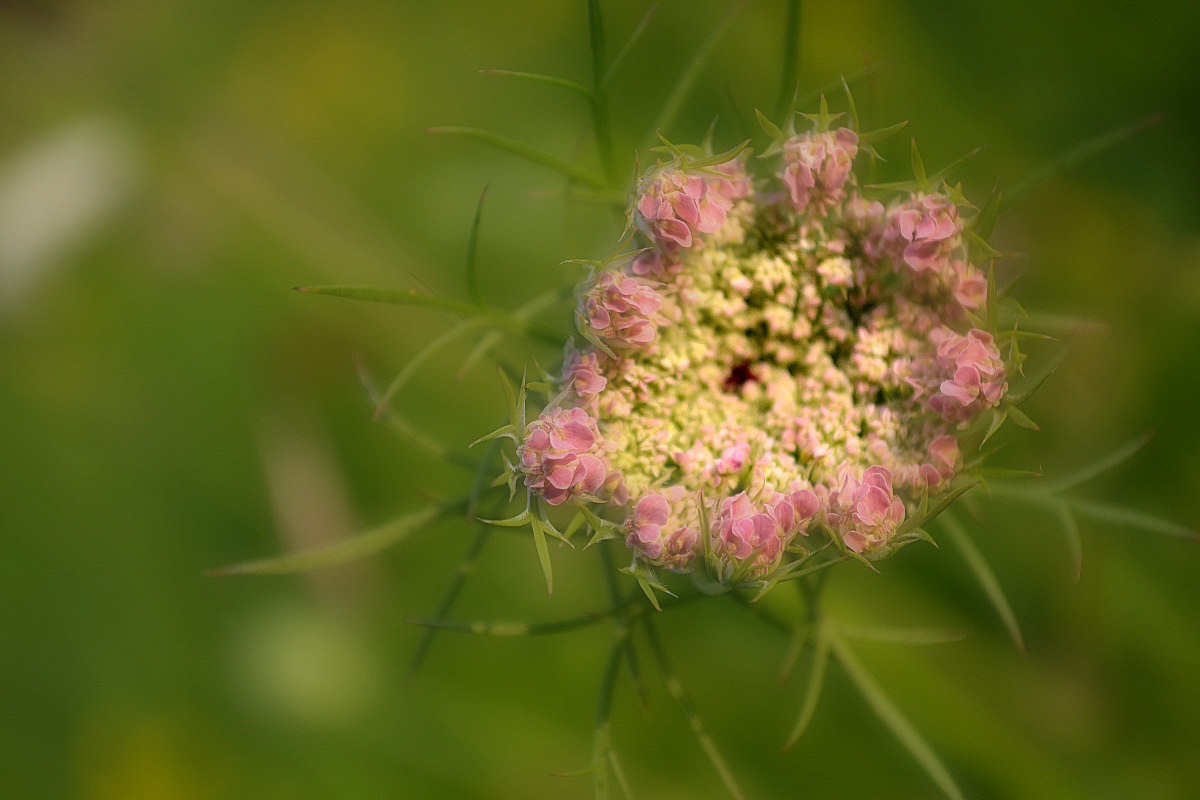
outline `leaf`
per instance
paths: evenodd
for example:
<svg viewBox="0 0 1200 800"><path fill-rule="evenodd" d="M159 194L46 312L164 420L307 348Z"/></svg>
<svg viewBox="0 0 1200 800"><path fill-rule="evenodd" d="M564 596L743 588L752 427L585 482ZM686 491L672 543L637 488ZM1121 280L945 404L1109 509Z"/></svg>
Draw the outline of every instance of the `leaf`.
<svg viewBox="0 0 1200 800"><path fill-rule="evenodd" d="M467 551L459 561L433 612L431 623L423 633L409 664L407 676L413 678L427 655L437 631L436 625L442 623L464 586L468 577L474 570L476 564L492 532L488 527L482 526L478 530Z"/></svg>
<svg viewBox="0 0 1200 800"><path fill-rule="evenodd" d="M652 621L649 617L643 617L643 621L652 652L658 664L669 692L680 706L692 732L731 796L737 800L746 800L738 786L728 766L713 740L705 728L702 721L673 668Z"/></svg>
<svg viewBox="0 0 1200 800"><path fill-rule="evenodd" d="M830 644L832 652L867 703L884 724L897 738L934 782L950 800L965 800L953 777L931 747L877 684L837 634L830 631Z"/></svg>
<svg viewBox="0 0 1200 800"><path fill-rule="evenodd" d="M1052 360L1042 368L1036 376L1031 377L1026 385L1019 389L1010 390L1006 400L1012 404L1019 404L1025 402L1037 392L1064 362L1071 348L1071 342L1067 342L1064 346L1060 348Z"/></svg>
<svg viewBox="0 0 1200 800"><path fill-rule="evenodd" d="M470 229L468 234L465 272L468 294L472 302L477 306L483 307L484 302L478 283L477 260L477 243L483 205L488 189L486 185L480 195Z"/></svg>
<svg viewBox="0 0 1200 800"><path fill-rule="evenodd" d="M449 446L420 429L407 418L394 410L390 409L383 416L383 421L402 439L417 449L432 457L450 464L474 471L478 467L477 463L468 458L456 449ZM373 409L378 409L380 395L361 358L356 354L353 359L356 371Z"/></svg>
<svg viewBox="0 0 1200 800"><path fill-rule="evenodd" d="M783 28L783 56L781 66L781 80L775 109L777 114L781 114L787 109L789 101L795 96L798 82L800 39L801 4L799 0L788 0L785 22Z"/></svg>
<svg viewBox="0 0 1200 800"><path fill-rule="evenodd" d="M1036 471L1010 468L988 467L981 467L974 472L981 478L1018 479L1039 479L1044 477L1043 473Z"/></svg>
<svg viewBox="0 0 1200 800"><path fill-rule="evenodd" d="M373 555L396 544L414 532L442 516L462 507L461 503L432 506L403 516L383 525L319 548L218 568L207 572L207 576L218 577L237 575L276 575L310 571L338 566Z"/></svg>
<svg viewBox="0 0 1200 800"><path fill-rule="evenodd" d="M577 82L554 76L535 73L497 69L482 69L480 74L507 76L567 89L582 96L590 102L594 98L591 89Z"/></svg>
<svg viewBox="0 0 1200 800"><path fill-rule="evenodd" d="M822 691L829 651L829 636L826 624L820 622L817 626L812 667L802 706L795 724L782 749L787 750L791 748L805 731L814 715L818 701Z"/></svg>
<svg viewBox="0 0 1200 800"><path fill-rule="evenodd" d="M960 550L968 566L1003 623L1018 650L1025 653L1025 646L1016 617L995 575L981 553L967 534L965 530L952 513L947 513L942 516L941 523Z"/></svg>
<svg viewBox="0 0 1200 800"><path fill-rule="evenodd" d="M1082 541L1077 522L1066 504L1057 506L1057 512L1063 527L1063 531L1071 554L1073 575L1076 582L1081 579L1082 563Z"/></svg>
<svg viewBox="0 0 1200 800"><path fill-rule="evenodd" d="M1060 479L1050 482L1041 489L1045 492L1051 494L1061 493L1080 485L1114 468L1131 457L1147 445L1153 437L1153 432L1147 432L1116 449L1110 453L1094 461L1087 466L1077 471Z"/></svg>
<svg viewBox="0 0 1200 800"><path fill-rule="evenodd" d="M859 139L860 145L867 145L884 140L898 133L908 125L908 121L906 120L879 129L859 134Z"/></svg>
<svg viewBox="0 0 1200 800"><path fill-rule="evenodd" d="M1008 210L1015 202L1058 173L1074 167L1109 148L1161 122L1163 117L1159 114L1154 114L1143 119L1099 135L1076 145L1035 170L1017 182L1007 190L1005 199L999 208L1001 212Z"/></svg>
<svg viewBox="0 0 1200 800"><path fill-rule="evenodd" d="M592 626L608 619L612 615L605 613L596 613L550 622L527 622L490 620L456 621L439 618L427 619L406 619L409 624L435 630L496 637L518 637L557 634Z"/></svg>
<svg viewBox="0 0 1200 800"><path fill-rule="evenodd" d="M600 82L601 87L606 87L637 41L645 31L652 16L656 9L656 5L651 5L641 19L622 47L610 63Z"/></svg>
<svg viewBox="0 0 1200 800"><path fill-rule="evenodd" d="M427 133L456 136L476 140L490 145L532 162L542 165L567 177L581 182L596 189L607 189L607 184L589 172L566 160L533 146L482 129L454 126L442 126L427 129Z"/></svg>
<svg viewBox="0 0 1200 800"><path fill-rule="evenodd" d="M380 397L375 413L376 419L380 418L389 404L399 391L415 373L418 368L427 361L439 350L451 342L455 338L486 324L486 320L481 317L472 317L460 321L428 343L409 360L392 381Z"/></svg>
<svg viewBox="0 0 1200 800"><path fill-rule="evenodd" d="M673 88L661 106L661 111L651 129L651 136L660 131L669 130L682 105L684 100L699 77L700 72L716 44L745 4L743 1L734 4L705 40L693 49L692 56Z"/></svg>
<svg viewBox="0 0 1200 800"><path fill-rule="evenodd" d="M964 630L929 628L880 627L858 627L838 626L842 634L849 639L877 643L907 645L933 645L961 641L967 636Z"/></svg>
<svg viewBox="0 0 1200 800"><path fill-rule="evenodd" d="M926 510L924 514L918 517L911 517L905 521L897 531L897 535L902 535L921 528L944 512L954 501L979 484L979 480L961 485L940 495L933 506Z"/></svg>
<svg viewBox="0 0 1200 800"><path fill-rule="evenodd" d="M364 286L318 285L295 287L296 291L313 294L334 296L349 299L372 302L427 307L450 311L460 315L471 315L479 312L479 308L473 305L422 293L412 290L393 290Z"/></svg>
<svg viewBox="0 0 1200 800"><path fill-rule="evenodd" d="M1075 499L1067 501L1068 508L1077 513L1117 525L1124 525L1174 537L1200 541L1200 534L1176 523L1135 510L1107 504Z"/></svg>
<svg viewBox="0 0 1200 800"><path fill-rule="evenodd" d="M998 330L999 310L999 299L997 288L994 263L990 263L988 270L986 307L988 330L994 333Z"/></svg>
<svg viewBox="0 0 1200 800"><path fill-rule="evenodd" d="M924 192L929 189L929 182L927 178L923 160L919 153L915 137L911 141L911 156L912 168L917 187L920 191Z"/></svg>
<svg viewBox="0 0 1200 800"><path fill-rule="evenodd" d="M982 150L984 146L981 145L974 148L963 155L956 159L929 178L930 184L936 184L941 181L952 172L960 166L970 160Z"/></svg>

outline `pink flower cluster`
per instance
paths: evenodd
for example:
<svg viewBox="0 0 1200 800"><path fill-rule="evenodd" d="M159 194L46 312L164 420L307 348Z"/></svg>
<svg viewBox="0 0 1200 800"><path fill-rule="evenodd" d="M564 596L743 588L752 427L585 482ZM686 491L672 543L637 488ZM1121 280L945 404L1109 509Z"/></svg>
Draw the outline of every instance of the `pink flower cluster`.
<svg viewBox="0 0 1200 800"><path fill-rule="evenodd" d="M662 298L651 286L633 277L610 271L604 271L584 297L582 313L586 323L592 331L609 345L616 348L625 348L645 345L654 339L656 330L655 314L661 306Z"/></svg>
<svg viewBox="0 0 1200 800"><path fill-rule="evenodd" d="M893 494L892 473L882 466L872 466L866 470L860 479L850 474L845 475L841 488L829 495L826 517L831 528L840 535L846 547L858 554L886 546L905 517L905 504Z"/></svg>
<svg viewBox="0 0 1200 800"><path fill-rule="evenodd" d="M769 565L777 560L783 549L797 533L806 533L802 525L819 511L819 503L814 493L805 489L789 494L776 492L761 506L755 504L744 491L723 499L719 504L712 522L713 534L725 552L734 559L743 561L753 556L759 565Z"/></svg>
<svg viewBox="0 0 1200 800"><path fill-rule="evenodd" d="M850 128L840 128L835 131L797 136L786 141L783 146L785 168L782 177L794 209L802 213L811 206L820 215L825 216L831 208L845 200L845 186L851 175L852 163L858 149L858 135Z"/></svg>
<svg viewBox="0 0 1200 800"><path fill-rule="evenodd" d="M673 485L660 492L647 492L638 500L624 525L627 545L645 559L672 569L682 568L689 562L695 553L699 535L697 523L699 510L694 507L696 500L682 486Z"/></svg>
<svg viewBox="0 0 1200 800"><path fill-rule="evenodd" d="M734 201L749 194L750 183L740 162L735 160L711 168L709 176L699 171L688 171L672 167L665 168L648 185L636 203L641 222L653 240L666 249L689 248L699 235L713 233L721 229Z"/></svg>
<svg viewBox="0 0 1200 800"><path fill-rule="evenodd" d="M595 495L610 477L607 462L597 445L600 437L594 420L581 408L563 409L557 407L545 412L527 427L524 440L518 451L519 462L528 487L539 494L552 506L583 495Z"/></svg>
<svg viewBox="0 0 1200 800"><path fill-rule="evenodd" d="M930 332L930 339L936 347L936 362L940 375L950 376L940 382L926 402L928 409L941 415L946 422L967 422L982 410L998 405L1007 388L1005 367L991 334L974 328L964 335L956 333L947 327L942 326Z"/></svg>
<svg viewBox="0 0 1200 800"><path fill-rule="evenodd" d="M570 346L567 350L564 361L562 381L564 385L572 390L577 397L586 400L597 395L605 389L608 382L602 371L597 354L592 352L581 352Z"/></svg>
<svg viewBox="0 0 1200 800"><path fill-rule="evenodd" d="M895 242L899 249L899 256L903 263L918 273L928 270L938 271L958 244L962 228L956 205L946 197L936 194L918 195L918 196L897 206L890 212L884 235L885 239Z"/></svg>

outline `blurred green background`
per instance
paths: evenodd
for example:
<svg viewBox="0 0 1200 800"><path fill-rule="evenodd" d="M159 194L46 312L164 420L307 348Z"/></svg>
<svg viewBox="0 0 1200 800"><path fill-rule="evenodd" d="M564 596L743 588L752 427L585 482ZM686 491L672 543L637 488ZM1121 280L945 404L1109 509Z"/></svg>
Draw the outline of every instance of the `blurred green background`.
<svg viewBox="0 0 1200 800"><path fill-rule="evenodd" d="M204 578L208 568L321 543L459 491L470 476L423 457L372 420L353 363L385 382L448 323L434 311L362 305L290 291L303 283L419 284L461 298L466 235L480 189L490 186L478 243L485 293L510 307L577 274L563 259L602 256L621 223L600 206L565 202L555 174L480 144L424 134L429 125L480 125L589 164L585 106L578 96L477 71L498 67L589 79L583 2L305 2L9 0L0 7L0 796L19 798L570 798L591 796L588 779L550 776L586 766L606 628L535 640L441 636L420 674L404 677L419 636L404 620L427 615L471 537L461 520L437 525L372 561L303 578ZM866 125L912 122L884 151L902 172L910 133L932 166L987 145L960 173L972 198L1016 182L1077 142L1156 113L1162 123L1039 186L1001 220L992 243L1021 254L1019 295L1027 306L1103 321L1028 408L1043 432L1010 431L1002 461L1061 474L1151 429L1158 434L1138 455L1081 492L1200 526L1200 381L1200 110L1200 8L1193 2L1114 3L825 1L804 3L799 78L807 88L875 65L855 91ZM923 648L860 645L860 657L936 747L971 798L1188 798L1200 795L1200 548L1195 543L1085 522L1082 579L1073 581L1070 553L1054 519L996 502L977 540L1005 586L1026 635L1027 655L1015 650L953 548L909 547L877 576L851 570L833 579L831 602L851 621L962 627L965 641ZM834 668L811 729L791 753L777 752L800 705L801 682L774 683L785 642L719 599L675 612L660 626L703 715L751 797L932 797L937 792ZM667 136L697 141L715 116L717 146L736 144L752 108L772 109L779 91L784 2L747 2L729 23ZM611 90L620 171L632 178L635 154L688 58L727 15L726 5L661 1ZM557 595L548 600L528 540L495 538L457 608L459 618L554 619L600 605L591 554L556 552ZM648 677L649 712L620 684L614 731L639 797L720 797L723 791L658 678ZM424 429L460 449L497 423L504 407L487 366L454 378L468 341L418 373L397 404ZM643 17L644 2L602 2L612 54ZM510 357L554 364L554 350L515 341ZM543 322L567 328L561 308Z"/></svg>

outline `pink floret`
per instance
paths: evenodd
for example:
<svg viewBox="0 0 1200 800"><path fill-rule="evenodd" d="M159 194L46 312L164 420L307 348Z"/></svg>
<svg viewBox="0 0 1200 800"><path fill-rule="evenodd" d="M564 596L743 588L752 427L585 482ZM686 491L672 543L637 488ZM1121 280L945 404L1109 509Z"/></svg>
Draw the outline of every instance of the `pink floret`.
<svg viewBox="0 0 1200 800"><path fill-rule="evenodd" d="M749 193L750 183L737 160L709 168L721 175L712 176L671 167L662 170L646 187L636 204L640 223L655 242L669 250L692 247L700 234L714 233L722 227L735 200Z"/></svg>
<svg viewBox="0 0 1200 800"><path fill-rule="evenodd" d="M594 496L611 477L607 461L599 444L599 433L593 419L580 408L568 409L555 408L545 412L527 428L524 441L518 450L519 464L524 474L527 487L540 495L552 506L583 495Z"/></svg>
<svg viewBox="0 0 1200 800"><path fill-rule="evenodd" d="M631 348L643 346L655 338L657 327L657 313L662 304L662 298L655 289L642 280L616 272L606 271L600 274L596 282L583 298L581 312L583 321L593 333L614 348Z"/></svg>
<svg viewBox="0 0 1200 800"><path fill-rule="evenodd" d="M840 534L847 548L857 553L872 551L884 546L889 542L904 518L905 510L903 502L893 494L891 471L879 465L867 468L860 479L849 473L844 476L841 488L830 494L827 518L830 526Z"/></svg>
<svg viewBox="0 0 1200 800"><path fill-rule="evenodd" d="M845 199L845 186L851 174L852 163L858 148L858 135L849 128L841 128L835 131L793 137L784 143L784 169L782 177L794 210L803 212L811 206L822 216Z"/></svg>
<svg viewBox="0 0 1200 800"><path fill-rule="evenodd" d="M937 346L936 359L940 374L946 376L926 402L928 409L937 413L947 422L961 422L969 420L982 411L999 404L1007 388L1005 367L991 334L974 328L962 336L943 326L932 331L929 338Z"/></svg>

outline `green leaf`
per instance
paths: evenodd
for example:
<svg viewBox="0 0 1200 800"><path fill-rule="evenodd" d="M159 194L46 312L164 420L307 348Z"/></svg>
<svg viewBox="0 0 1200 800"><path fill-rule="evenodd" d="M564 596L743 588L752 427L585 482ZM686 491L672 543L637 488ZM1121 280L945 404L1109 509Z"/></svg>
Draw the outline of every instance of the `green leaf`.
<svg viewBox="0 0 1200 800"><path fill-rule="evenodd" d="M483 205L489 187L485 186L480 195L470 229L468 234L466 264L465 272L468 294L472 302L477 306L483 307L484 301L478 283L477 260L477 243Z"/></svg>
<svg viewBox="0 0 1200 800"><path fill-rule="evenodd" d="M954 488L938 496L933 506L925 510L924 514L908 518L897 531L897 535L902 535L920 529L944 512L954 501L979 484L979 481L973 481Z"/></svg>
<svg viewBox="0 0 1200 800"><path fill-rule="evenodd" d="M1200 541L1200 533L1170 521L1131 509L1107 504L1075 499L1068 500L1069 509L1079 514L1117 525L1124 525L1174 537Z"/></svg>
<svg viewBox="0 0 1200 800"><path fill-rule="evenodd" d="M590 102L593 98L593 94L589 88L577 82L562 78L543 74L497 69L482 69L481 74L507 76L567 89L582 96Z"/></svg>
<svg viewBox="0 0 1200 800"><path fill-rule="evenodd" d="M740 2L734 4L706 39L692 49L692 56L670 93L662 104L660 113L651 129L650 135L651 141L659 131L669 130L687 95L691 90L716 44L746 3Z"/></svg>
<svg viewBox="0 0 1200 800"><path fill-rule="evenodd" d="M453 312L460 315L470 315L479 313L479 308L473 305L422 293L412 290L393 290L363 286L320 285L295 287L297 291L313 294L333 296L363 301L435 308Z"/></svg>
<svg viewBox="0 0 1200 800"><path fill-rule="evenodd" d="M299 573L338 566L373 555L396 544L441 516L463 508L461 503L432 506L395 519L391 522L319 548L214 569L205 574L215 577L238 575L273 575Z"/></svg>
<svg viewBox="0 0 1200 800"><path fill-rule="evenodd" d="M656 9L656 5L651 5L641 19L622 47L610 63L600 82L602 87L606 87L635 44L645 31L653 14Z"/></svg>
<svg viewBox="0 0 1200 800"><path fill-rule="evenodd" d="M1068 342L1060 348L1052 360L1039 370L1038 374L1030 378L1020 389L1011 389L1006 399L1009 404L1019 404L1025 402L1037 392L1064 362L1072 346L1072 342Z"/></svg>
<svg viewBox="0 0 1200 800"><path fill-rule="evenodd" d="M542 165L567 177L581 182L596 189L607 189L607 183L574 164L566 160L533 146L482 129L454 126L443 126L427 129L427 133L455 136L476 140L490 145L532 162Z"/></svg>
<svg viewBox="0 0 1200 800"><path fill-rule="evenodd" d="M997 288L994 263L990 263L988 269L988 275L986 307L988 330L993 333L998 332L999 322L999 299Z"/></svg>
<svg viewBox="0 0 1200 800"><path fill-rule="evenodd" d="M1016 617L995 575L981 553L953 514L947 513L942 516L942 524L960 550L971 571L1003 623L1018 650L1025 653L1025 646Z"/></svg>
<svg viewBox="0 0 1200 800"><path fill-rule="evenodd" d="M530 622L487 620L458 621L439 618L429 619L411 619L405 620L410 624L432 630L454 632L493 637L518 637L556 634L576 630L597 624L611 617L606 613L595 613L563 620L547 622Z"/></svg>
<svg viewBox="0 0 1200 800"><path fill-rule="evenodd" d="M736 800L746 800L737 784L732 773L712 738L708 733L692 702L672 666L652 621L649 617L643 617L644 628L651 646L651 650L658 664L669 692L680 706L692 732L729 793Z"/></svg>
<svg viewBox="0 0 1200 800"><path fill-rule="evenodd" d="M967 636L964 630L929 628L882 627L852 627L843 625L838 628L847 639L877 643L904 645L934 645L961 641Z"/></svg>
<svg viewBox="0 0 1200 800"><path fill-rule="evenodd" d="M937 184L948 176L952 172L960 166L974 157L983 149L983 145L980 145L956 159L929 178L930 184Z"/></svg>
<svg viewBox="0 0 1200 800"><path fill-rule="evenodd" d="M986 241L992 234L999 211L1002 194L997 185L993 189L977 216L972 220L971 228L980 238Z"/></svg>
<svg viewBox="0 0 1200 800"><path fill-rule="evenodd" d="M1006 193L1006 197L1000 207L1001 212L1005 211L1035 188L1059 173L1077 166L1088 159L1121 142L1161 122L1163 117L1159 114L1155 114L1135 122L1115 129L1078 144L1045 164L1015 183Z"/></svg>
<svg viewBox="0 0 1200 800"><path fill-rule="evenodd" d="M1051 494L1061 493L1080 485L1114 468L1131 457L1147 445L1153 437L1153 432L1148 432L1115 449L1110 453L1092 462L1087 466L1060 479L1050 482L1041 489L1045 492Z"/></svg>
<svg viewBox="0 0 1200 800"><path fill-rule="evenodd" d="M1039 479L1044 477L1043 473L1037 471L1009 468L987 467L982 467L973 472L981 478L1018 479Z"/></svg>
<svg viewBox="0 0 1200 800"><path fill-rule="evenodd" d="M782 114L788 107L789 102L794 98L798 84L799 54L801 39L800 29L801 13L801 0L788 0L784 26L783 53L781 65L781 80L775 110L777 114Z"/></svg>
<svg viewBox="0 0 1200 800"><path fill-rule="evenodd" d="M447 345L455 338L487 324L483 317L472 317L460 321L428 343L409 360L392 381L380 397L375 414L377 419L382 416L386 408L398 392L411 378L419 367L427 361L439 350Z"/></svg>
<svg viewBox="0 0 1200 800"><path fill-rule="evenodd" d="M859 141L860 145L869 145L886 139L894 135L902 130L908 125L908 121L906 120L876 130L865 132L859 134Z"/></svg>
<svg viewBox="0 0 1200 800"><path fill-rule="evenodd" d="M829 651L829 636L826 623L819 623L816 627L816 638L812 665L803 703L797 719L782 749L789 750L805 731L815 713L817 703L822 692Z"/></svg>
<svg viewBox="0 0 1200 800"><path fill-rule="evenodd" d="M406 417L389 408L382 418L383 422L401 438L417 449L432 457L450 464L474 471L479 465L456 449L449 446L419 428ZM361 358L356 354L353 359L356 371L373 410L379 408L380 393Z"/></svg>
<svg viewBox="0 0 1200 800"><path fill-rule="evenodd" d="M836 633L830 631L831 650L868 705L908 751L934 782L950 800L965 800L953 777L930 746L878 685Z"/></svg>
<svg viewBox="0 0 1200 800"><path fill-rule="evenodd" d="M462 590L469 575L473 573L479 558L492 532L487 526L480 526L467 551L459 561L433 612L431 623L422 634L408 667L407 675L411 679L420 668L432 645L433 640L437 632L435 625L442 622Z"/></svg>
<svg viewBox="0 0 1200 800"><path fill-rule="evenodd" d="M1082 540L1077 522L1066 504L1057 506L1057 513L1063 527L1063 531L1069 548L1072 562L1073 579L1077 582L1081 579L1082 563Z"/></svg>

